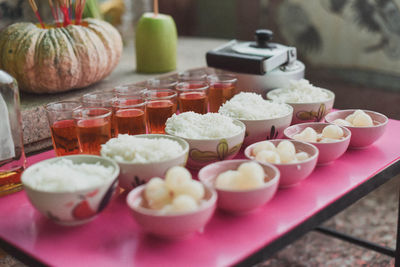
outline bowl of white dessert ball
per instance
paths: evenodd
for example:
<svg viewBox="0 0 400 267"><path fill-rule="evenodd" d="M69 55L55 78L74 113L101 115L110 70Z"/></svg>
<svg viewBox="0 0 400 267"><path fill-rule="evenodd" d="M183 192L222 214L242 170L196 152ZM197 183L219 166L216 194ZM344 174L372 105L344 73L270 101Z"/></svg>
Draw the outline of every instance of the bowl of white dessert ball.
<svg viewBox="0 0 400 267"><path fill-rule="evenodd" d="M236 156L242 145L245 134L245 126L241 121L216 113L199 114L194 112L185 112L178 115L175 114L167 120L165 130L167 134L181 138L187 141L190 147L187 166L192 169L199 169L204 166L213 162L230 159Z"/></svg>
<svg viewBox="0 0 400 267"><path fill-rule="evenodd" d="M116 161L121 169L119 177L119 186L125 190L129 190L147 182L150 178L164 176L167 170L174 166L185 166L188 156L189 146L187 142L180 138L172 136L157 134L135 135L120 134L118 137L111 139L101 147L101 156Z"/></svg>
<svg viewBox="0 0 400 267"><path fill-rule="evenodd" d="M319 152L316 146L305 142L293 140L286 140L280 139L278 140L262 141L253 144L247 147L244 152L246 157L252 160L255 160L261 164L272 164L278 168L280 172L279 188L286 188L295 186L308 177L313 171L317 163Z"/></svg>
<svg viewBox="0 0 400 267"><path fill-rule="evenodd" d="M388 118L384 115L380 113L372 111L366 110L361 110L352 109L346 110L335 111L328 114L325 117L326 122L335 124L346 127L350 130L352 134L349 147L352 148L362 148L366 147L370 145L379 139L384 133L388 122Z"/></svg>
<svg viewBox="0 0 400 267"><path fill-rule="evenodd" d="M327 164L332 162L341 156L345 153L349 145L351 136L351 132L347 128L333 124L327 123L313 122L315 123L304 123L290 126L284 130L284 135L288 138L294 140L301 141L313 144L318 148L319 152L318 160L317 164L320 165Z"/></svg>
<svg viewBox="0 0 400 267"><path fill-rule="evenodd" d="M218 112L223 115L239 120L245 124L246 128L244 143L245 146L263 140L267 140L281 138L283 135L283 130L290 125L293 113L293 109L290 105L283 103L278 103L263 99L261 95L255 93L241 92L225 103L221 106Z"/></svg>
<svg viewBox="0 0 400 267"><path fill-rule="evenodd" d="M314 86L307 80L302 79L297 81L290 81L288 86L284 88L273 89L267 93L267 98L277 102L287 103L293 107L293 118L291 124L295 124L309 122L319 122L323 120L324 116L330 112L334 104L335 94L329 90Z"/></svg>
<svg viewBox="0 0 400 267"><path fill-rule="evenodd" d="M21 177L22 183L30 201L35 208L42 214L57 224L66 225L78 225L86 223L92 220L102 211L107 207L117 187L117 177L119 173L119 167L114 161L97 156L89 155L72 155L48 159L37 163L27 168L23 173Z"/></svg>
<svg viewBox="0 0 400 267"><path fill-rule="evenodd" d="M271 164L265 164L261 165L254 161L248 160L228 160L224 161L218 162L206 166L201 169L198 174L199 180L209 187L215 188L218 194L217 207L227 212L237 214L241 214L250 212L264 205L273 198L278 188L280 176L279 170Z"/></svg>
<svg viewBox="0 0 400 267"><path fill-rule="evenodd" d="M128 194L126 201L132 212L134 218L144 232L160 237L167 238L185 238L197 232L202 232L205 226L212 216L216 207L217 194L213 189L205 186L200 182L192 179L190 172L183 167L177 166L168 170L164 179L157 177L152 178L147 184L137 187Z"/></svg>

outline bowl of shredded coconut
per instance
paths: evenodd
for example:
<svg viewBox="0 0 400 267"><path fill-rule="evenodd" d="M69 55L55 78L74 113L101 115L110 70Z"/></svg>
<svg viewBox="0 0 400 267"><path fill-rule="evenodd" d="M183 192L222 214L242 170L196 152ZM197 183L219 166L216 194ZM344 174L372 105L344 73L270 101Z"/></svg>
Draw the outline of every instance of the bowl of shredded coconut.
<svg viewBox="0 0 400 267"><path fill-rule="evenodd" d="M216 113L199 114L194 112L185 112L178 115L175 114L167 120L165 130L167 134L185 139L189 144L189 156L187 166L193 169L198 169L210 163L222 160L233 158L239 151L244 139L245 131L245 126L241 121Z"/></svg>
<svg viewBox="0 0 400 267"><path fill-rule="evenodd" d="M335 96L333 92L327 89L324 89L313 85L305 79L294 81L290 81L288 86L284 88L280 88L272 90L267 93L267 98L275 102L286 103L293 107L293 115L292 124L307 122L318 122L323 120L324 116L330 112L333 107Z"/></svg>
<svg viewBox="0 0 400 267"><path fill-rule="evenodd" d="M24 171L21 177L22 183L30 201L35 208L45 216L55 222L62 225L79 225L90 221L107 206L116 190L120 168L114 161L97 156L89 155L71 155L44 160L31 166Z"/></svg>
<svg viewBox="0 0 400 267"><path fill-rule="evenodd" d="M281 103L263 99L261 95L259 94L247 92L241 92L225 103L220 107L219 112L221 114L239 120L245 124L246 128L244 143L245 146L259 141L280 138L283 136L283 130L291 124L293 113L293 108L289 105L285 103Z"/></svg>
<svg viewBox="0 0 400 267"><path fill-rule="evenodd" d="M163 177L168 169L174 166L185 166L188 157L189 145L186 141L181 138L177 137L159 134L151 134L135 135L121 134L116 137L111 139L101 147L101 156L117 162L121 170L119 177L119 186L127 190L130 190L146 182L153 177Z"/></svg>

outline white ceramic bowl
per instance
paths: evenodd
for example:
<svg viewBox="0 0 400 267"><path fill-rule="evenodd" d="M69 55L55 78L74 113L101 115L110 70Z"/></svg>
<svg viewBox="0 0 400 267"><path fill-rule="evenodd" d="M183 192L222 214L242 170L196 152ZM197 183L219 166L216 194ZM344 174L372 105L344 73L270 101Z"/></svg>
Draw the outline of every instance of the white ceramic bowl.
<svg viewBox="0 0 400 267"><path fill-rule="evenodd" d="M264 140L268 140L275 139L283 137L283 130L289 126L292 120L293 113L293 109L290 105L286 105L290 108L290 112L279 117L271 119L254 120L250 120L238 119L245 124L246 128L245 136L243 144L245 147L256 142Z"/></svg>
<svg viewBox="0 0 400 267"><path fill-rule="evenodd" d="M338 126L343 130L344 138L340 140L333 142L326 143L316 142L308 142L314 145L318 148L319 152L318 160L317 164L322 165L327 164L332 162L341 156L345 153L349 145L351 136L351 132L345 127ZM314 129L317 133L321 133L323 129L327 126L332 124L326 123L315 122L313 123L303 123L291 126L285 129L284 132L285 137L294 140L293 136L303 131L305 128L310 127Z"/></svg>
<svg viewBox="0 0 400 267"><path fill-rule="evenodd" d="M366 110L362 110L366 113L373 119L374 125L370 127L345 126L350 130L352 134L349 147L352 148L364 148L370 145L380 138L384 133L388 122L388 118L384 115L380 113L372 111ZM357 109L353 109L349 110L341 110L332 112L326 115L325 118L326 122L331 123L337 119L345 119L349 115L354 113Z"/></svg>
<svg viewBox="0 0 400 267"><path fill-rule="evenodd" d="M285 102L293 107L293 116L291 124L295 124L309 122L319 122L323 120L325 115L329 113L332 109L334 104L335 95L332 91L325 89L321 89L329 95L328 99L324 101L320 101L305 103L295 103ZM267 94L267 98L272 100L276 99L279 94L283 89L279 88L269 91Z"/></svg>
<svg viewBox="0 0 400 267"><path fill-rule="evenodd" d="M117 187L117 177L119 173L119 167L114 161L97 156L89 155L72 155L48 159L37 163L31 166L24 171L21 178L24 188L32 205L41 213L56 223L63 225L79 225L90 221L108 205ZM54 192L48 192L36 189L29 185L29 180L32 172L42 167L44 163L50 163L59 161L63 159L69 159L75 164L81 163L94 164L97 162L106 167L112 166L113 170L112 176L105 180L103 184L82 190L78 190L71 192L66 191Z"/></svg>
<svg viewBox="0 0 400 267"><path fill-rule="evenodd" d="M254 210L262 206L272 199L276 192L277 191L280 178L279 170L274 166L270 164L263 164L264 171L269 179L262 187L248 190L227 190L215 188L215 182L219 174L228 170L236 170L242 163L251 162L251 160L228 160L224 161L218 162L206 166L200 170L198 176L200 181L201 181L207 186L214 187L218 194L217 206L221 209L234 214L243 214Z"/></svg>
<svg viewBox="0 0 400 267"><path fill-rule="evenodd" d="M303 161L295 163L291 163L271 164L279 169L280 173L280 177L279 188L285 188L292 187L298 185L301 181L305 179L312 173L316 166L319 154L318 148L315 146L309 143L293 140L291 140L296 149L296 153L301 152L305 152L309 154L309 158ZM254 148L260 141L247 147L244 152L246 157L252 160L255 160L255 157L252 152ZM270 140L276 147L282 140ZM264 162L258 162L261 164L265 164Z"/></svg>
<svg viewBox="0 0 400 267"><path fill-rule="evenodd" d="M152 210L142 206L144 188L146 187L143 185L136 188L129 193L126 200L129 207L135 220L144 231L153 235L165 238L184 238L193 234L197 231L201 231L210 219L215 211L217 196L216 192L211 188L205 187L205 201L200 206L198 210L192 212L180 213L163 214L158 211Z"/></svg>
<svg viewBox="0 0 400 267"><path fill-rule="evenodd" d="M199 169L204 166L211 163L222 160L231 159L236 156L240 149L243 143L245 132L246 126L240 121L233 118L233 123L241 127L241 131L234 135L220 138L212 139L195 139L180 137L188 142L190 147L189 152L189 156L187 166L192 169ZM173 134L166 129L166 133L175 136Z"/></svg>
<svg viewBox="0 0 400 267"><path fill-rule="evenodd" d="M166 160L155 162L141 163L117 162L121 170L118 178L119 180L119 186L127 190L130 190L135 187L145 183L149 180L154 177L164 177L167 170L174 166L185 166L187 161L189 148L189 144L184 140L178 137L171 136L160 134L144 134L142 135L135 135L135 137L140 138L155 139L164 138L172 140L178 142L182 148L182 152L176 156L172 158ZM103 151L100 151L102 157L108 158Z"/></svg>

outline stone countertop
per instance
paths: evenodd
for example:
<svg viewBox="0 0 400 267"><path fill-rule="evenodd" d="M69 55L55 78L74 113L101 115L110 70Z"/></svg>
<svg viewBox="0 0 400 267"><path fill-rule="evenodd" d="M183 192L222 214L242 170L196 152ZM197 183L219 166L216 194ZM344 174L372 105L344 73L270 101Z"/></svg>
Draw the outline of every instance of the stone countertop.
<svg viewBox="0 0 400 267"><path fill-rule="evenodd" d="M136 62L133 45L132 43L125 46L119 65L116 68L107 78L89 87L64 93L36 95L25 93L21 93L25 153L31 153L52 147L51 145L50 131L46 115L43 106L48 103L61 100L72 99L78 98L84 94L93 91L110 90L116 85L143 81L155 76L166 75L169 74L142 74L135 71ZM332 90L335 94L335 102L334 107L340 109L349 109L357 108L377 111L382 113L393 119L400 119L400 94L395 91L386 90L383 88L372 88L351 83L345 81L334 72L326 68L315 68L307 65L305 75L314 85ZM206 66L205 56L206 52L227 42L227 40L220 39L198 38L179 38L177 56L177 71L182 71L195 68L201 68ZM380 101L372 101L378 99Z"/></svg>
<svg viewBox="0 0 400 267"><path fill-rule="evenodd" d="M136 63L133 42L124 47L124 50L119 63L115 70L105 79L97 83L85 88L57 94L46 94L38 95L27 93L21 93L21 99L25 152L30 153L51 147L51 142L50 131L46 115L43 106L48 103L56 101L79 98L82 95L93 91L110 90L115 86L120 84L138 82L146 80L152 77L162 75L160 74L147 74L137 73L135 69ZM177 71L182 71L193 68L206 67L205 55L207 51L225 43L228 40L214 39L192 38L179 38L177 52Z"/></svg>

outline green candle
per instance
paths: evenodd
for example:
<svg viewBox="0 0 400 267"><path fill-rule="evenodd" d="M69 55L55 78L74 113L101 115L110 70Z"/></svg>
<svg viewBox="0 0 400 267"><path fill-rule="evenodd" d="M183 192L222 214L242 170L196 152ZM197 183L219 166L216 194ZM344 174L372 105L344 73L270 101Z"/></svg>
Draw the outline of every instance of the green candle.
<svg viewBox="0 0 400 267"><path fill-rule="evenodd" d="M171 71L176 69L176 56L177 32L174 20L171 16L156 12L154 13L144 13L138 23L136 30L136 55L137 71L145 73L158 73Z"/></svg>

